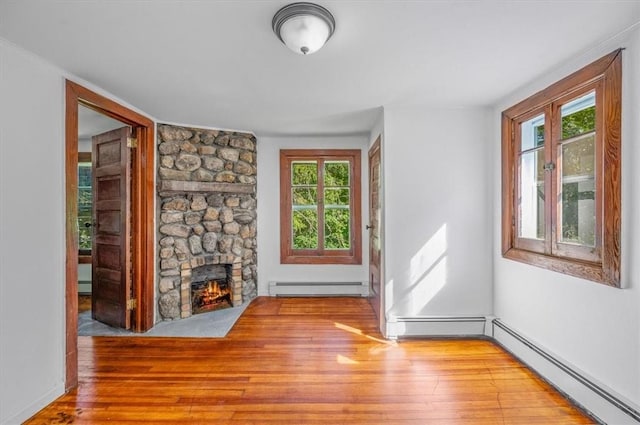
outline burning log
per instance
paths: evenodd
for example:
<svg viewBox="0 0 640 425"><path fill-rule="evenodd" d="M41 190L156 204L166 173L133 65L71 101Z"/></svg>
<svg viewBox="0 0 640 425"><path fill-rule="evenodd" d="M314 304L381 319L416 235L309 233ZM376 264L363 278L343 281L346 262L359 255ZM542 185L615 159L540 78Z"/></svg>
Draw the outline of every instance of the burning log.
<svg viewBox="0 0 640 425"><path fill-rule="evenodd" d="M218 280L208 280L210 281L192 284L192 309L194 314L232 306L230 286L226 281Z"/></svg>

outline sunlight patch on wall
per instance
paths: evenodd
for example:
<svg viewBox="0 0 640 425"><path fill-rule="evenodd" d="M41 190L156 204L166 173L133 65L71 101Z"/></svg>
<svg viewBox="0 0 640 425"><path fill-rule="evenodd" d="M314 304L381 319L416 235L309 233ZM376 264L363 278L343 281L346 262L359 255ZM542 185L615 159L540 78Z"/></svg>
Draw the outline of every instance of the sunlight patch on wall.
<svg viewBox="0 0 640 425"><path fill-rule="evenodd" d="M411 310L413 314L419 313L436 295L445 285L447 281L447 226L445 222L411 259L410 266L411 302Z"/></svg>

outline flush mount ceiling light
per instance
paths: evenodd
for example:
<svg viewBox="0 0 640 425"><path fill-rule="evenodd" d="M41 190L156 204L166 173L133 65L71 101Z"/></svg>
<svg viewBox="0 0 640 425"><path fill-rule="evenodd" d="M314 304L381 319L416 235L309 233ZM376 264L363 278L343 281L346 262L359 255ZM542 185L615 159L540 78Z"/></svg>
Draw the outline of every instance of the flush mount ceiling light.
<svg viewBox="0 0 640 425"><path fill-rule="evenodd" d="M335 20L331 13L323 7L312 3L304 2L300 2L290 4L280 9L274 16L272 22L272 27L274 32L278 37L288 48L297 53L305 55L313 53L320 49L328 40L332 35L335 29Z"/></svg>

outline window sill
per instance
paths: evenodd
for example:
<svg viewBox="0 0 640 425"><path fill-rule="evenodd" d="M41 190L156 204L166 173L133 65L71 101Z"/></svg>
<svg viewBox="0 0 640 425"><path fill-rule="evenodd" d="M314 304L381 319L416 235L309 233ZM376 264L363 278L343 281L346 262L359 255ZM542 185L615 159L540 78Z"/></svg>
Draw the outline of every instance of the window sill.
<svg viewBox="0 0 640 425"><path fill-rule="evenodd" d="M78 263L81 264L91 264L92 262L92 257L91 255L87 255L79 254L78 259Z"/></svg>
<svg viewBox="0 0 640 425"><path fill-rule="evenodd" d="M281 256L281 264L297 264L304 265L302 264L313 265L329 265L333 264L338 265L361 265L362 261L360 257L354 256L324 256L302 255Z"/></svg>
<svg viewBox="0 0 640 425"><path fill-rule="evenodd" d="M551 256L513 248L503 252L503 258L509 259L549 270L592 281L614 287L620 287L620 279L607 275L601 263L596 263L586 262Z"/></svg>

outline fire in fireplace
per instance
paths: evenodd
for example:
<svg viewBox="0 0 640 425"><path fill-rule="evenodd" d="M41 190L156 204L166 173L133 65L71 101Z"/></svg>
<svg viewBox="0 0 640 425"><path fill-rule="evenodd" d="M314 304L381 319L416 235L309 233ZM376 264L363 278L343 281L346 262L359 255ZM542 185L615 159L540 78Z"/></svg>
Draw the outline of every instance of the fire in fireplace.
<svg viewBox="0 0 640 425"><path fill-rule="evenodd" d="M232 305L231 296L231 288L226 280L215 279L204 282L193 283L191 288L192 298L192 313L195 314L233 306Z"/></svg>

